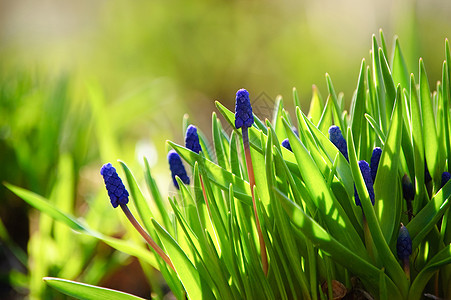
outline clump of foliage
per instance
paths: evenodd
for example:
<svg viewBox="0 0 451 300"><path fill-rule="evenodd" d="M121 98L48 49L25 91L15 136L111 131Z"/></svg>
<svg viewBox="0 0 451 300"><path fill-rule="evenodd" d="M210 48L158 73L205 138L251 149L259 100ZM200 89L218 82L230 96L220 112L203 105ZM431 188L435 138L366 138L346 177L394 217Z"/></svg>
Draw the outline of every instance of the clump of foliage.
<svg viewBox="0 0 451 300"><path fill-rule="evenodd" d="M216 106L232 131L228 134L214 112L212 123L212 145L199 131L194 135L190 125L187 147L170 141L170 164L175 186L166 203L159 191L146 159L144 172L151 199L145 197L131 171L123 161L119 162L128 185L126 190L112 165L107 164L102 168L109 195L113 205L120 206L134 226L151 246L150 251L141 244L104 235L40 197L20 188L8 185L10 189L32 205L75 230L102 240L114 248L138 257L143 265L149 264L160 271L177 299L285 299L330 299L360 292L367 297L382 299L420 299L424 294L445 298L451 297L451 234L450 205L451 187L446 172L450 171L450 50L446 40L442 77L432 94L423 62L420 58L418 75L409 75L397 39L389 62L385 41L381 32L381 47L373 36L370 66L363 60L349 112L345 111L343 97L337 96L330 77L326 75L328 96L325 102L315 90L307 116L301 109L297 90L293 91L295 114L293 118L285 109L281 97L276 100L273 121L261 120L251 111L248 92L238 91L236 115L217 101ZM45 278L47 284L69 295L84 299L137 299L132 295L57 278ZM186 179L182 160L191 168L192 180ZM124 198L125 192L131 196L131 204ZM185 118L184 129L188 129L189 122ZM152 200L157 209L150 209ZM139 216L140 225L133 214Z"/></svg>

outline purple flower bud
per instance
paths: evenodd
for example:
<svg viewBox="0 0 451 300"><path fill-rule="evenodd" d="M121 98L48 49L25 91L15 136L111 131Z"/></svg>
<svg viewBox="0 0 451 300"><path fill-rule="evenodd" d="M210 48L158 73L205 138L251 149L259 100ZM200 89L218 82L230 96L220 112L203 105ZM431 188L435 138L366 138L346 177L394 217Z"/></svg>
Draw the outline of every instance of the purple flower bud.
<svg viewBox="0 0 451 300"><path fill-rule="evenodd" d="M242 127L245 128L251 127L254 122L254 119L250 102L249 95L248 91L244 89L237 90L236 96L235 119L235 127L238 129Z"/></svg>
<svg viewBox="0 0 451 300"><path fill-rule="evenodd" d="M410 180L406 173L402 179L402 183L403 195L404 199L413 201L415 196L415 191L413 185Z"/></svg>
<svg viewBox="0 0 451 300"><path fill-rule="evenodd" d="M371 175L373 182L374 183L376 176L379 163L382 152L382 149L379 147L375 147L373 150L370 162Z"/></svg>
<svg viewBox="0 0 451 300"><path fill-rule="evenodd" d="M292 151L290 143L288 139L286 139L282 141L281 145L287 149L291 151Z"/></svg>
<svg viewBox="0 0 451 300"><path fill-rule="evenodd" d="M373 182L371 176L371 171L369 166L367 162L363 160L362 160L358 162L358 164L368 192L369 194L372 205L374 206L375 202L375 196L373 186ZM355 202L357 206L361 206L361 202L356 189L356 188L354 184L355 196Z"/></svg>
<svg viewBox="0 0 451 300"><path fill-rule="evenodd" d="M196 126L190 125L189 125L186 132L185 141L185 147L196 153L198 153L201 151L201 147L199 141L199 139Z"/></svg>
<svg viewBox="0 0 451 300"><path fill-rule="evenodd" d="M115 209L120 203L126 205L129 200L128 198L129 194L121 180L118 175L115 168L113 167L111 163L108 163L103 165L99 173L103 176L105 184L112 205Z"/></svg>
<svg viewBox="0 0 451 300"><path fill-rule="evenodd" d="M412 252L412 241L409 233L406 227L401 223L401 225L397 241L397 254L399 259L401 260L408 259Z"/></svg>
<svg viewBox="0 0 451 300"><path fill-rule="evenodd" d="M190 180L183 165L182 161L178 153L173 150L170 150L168 154L168 160L171 172L174 185L179 190L179 186L175 176L177 176L181 179L183 183L188 184L190 183Z"/></svg>
<svg viewBox="0 0 451 300"><path fill-rule="evenodd" d="M348 159L348 154L346 141L343 136L339 127L334 125L329 128L329 137L330 141L334 144L346 159L347 161Z"/></svg>
<svg viewBox="0 0 451 300"><path fill-rule="evenodd" d="M442 173L441 182L441 188L451 179L451 175L450 173L445 171L445 172Z"/></svg>

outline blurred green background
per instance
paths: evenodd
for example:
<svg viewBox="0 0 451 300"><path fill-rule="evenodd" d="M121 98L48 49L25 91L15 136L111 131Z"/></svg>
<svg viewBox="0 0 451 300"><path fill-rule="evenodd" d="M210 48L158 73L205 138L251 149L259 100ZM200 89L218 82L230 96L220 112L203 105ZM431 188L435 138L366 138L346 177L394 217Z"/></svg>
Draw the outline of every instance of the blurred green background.
<svg viewBox="0 0 451 300"><path fill-rule="evenodd" d="M0 4L0 179L26 188L47 197L55 190L62 161L68 160L73 177L71 199L66 208L77 216L86 217L90 199L94 199L102 185L98 170L103 163L120 159L137 168L143 154L148 156L163 191L170 190L170 179L167 169L165 140L170 139L182 144L182 118L185 113L210 137L211 112L215 110L214 100L218 100L233 110L235 91L245 86L250 92L252 97L263 99L254 109L262 118L271 116L270 108L276 96L281 94L290 110L292 88L297 87L306 112L314 83L326 97L325 72L330 74L337 92L342 90L347 105L355 88L362 56L368 59L372 35L383 29L390 50L394 34L398 35L409 71L417 73L418 58L423 56L432 86L440 77L445 37L451 38L451 2L438 0L418 1L218 1L195 0L191 1L62 1L2 0ZM1 185L0 190L1 245L0 278L0 298L4 299L25 296L29 291L20 288L28 285L30 279L17 274L29 274L31 255L30 236L39 231L39 216ZM48 267L42 273L47 276L53 269ZM11 270L15 270L17 276L11 276Z"/></svg>

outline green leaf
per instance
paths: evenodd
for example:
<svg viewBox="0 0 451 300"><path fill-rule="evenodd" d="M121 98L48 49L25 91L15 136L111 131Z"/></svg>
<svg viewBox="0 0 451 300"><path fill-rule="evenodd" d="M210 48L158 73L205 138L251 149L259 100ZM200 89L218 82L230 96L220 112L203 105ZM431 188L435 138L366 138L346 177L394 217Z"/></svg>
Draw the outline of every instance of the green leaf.
<svg viewBox="0 0 451 300"><path fill-rule="evenodd" d="M198 162L200 168L204 168L208 175L211 181L218 186L223 190L228 191L229 185L231 182L234 187L235 198L236 197L245 203L251 206L252 204L252 199L250 191L249 183L245 181L210 161L206 159L203 159L200 155L170 141L168 141L169 145L189 164L193 166L196 161Z"/></svg>
<svg viewBox="0 0 451 300"><path fill-rule="evenodd" d="M228 170L228 164L227 159L224 147L221 136L221 131L222 129L219 123L219 119L217 118L216 113L213 112L212 119L212 132L214 148L215 148L216 158L219 166L223 168L224 169Z"/></svg>
<svg viewBox="0 0 451 300"><path fill-rule="evenodd" d="M402 118L402 97L400 87L398 86L396 97L395 106L392 115L389 129L380 160L374 185L375 199L375 207L382 233L387 243L390 243L395 226L401 211L402 204L401 191L398 191L397 177L401 145L403 119Z"/></svg>
<svg viewBox="0 0 451 300"><path fill-rule="evenodd" d="M390 277L398 287L404 298L407 294L408 290L408 283L405 275L397 260L391 251L384 237L371 202L365 183L359 168L355 151L353 144L352 130L348 129L347 136L347 140L349 160L357 191L361 201L362 206L374 244L378 251L380 258Z"/></svg>
<svg viewBox="0 0 451 300"><path fill-rule="evenodd" d="M365 82L364 78L366 67L365 61L366 60L362 59L359 77L357 85L357 89L354 108L352 116L351 127L353 134L356 138L358 144L356 145L357 149L361 149L367 145L361 145L361 130L363 122L363 118L365 111L365 93Z"/></svg>
<svg viewBox="0 0 451 300"><path fill-rule="evenodd" d="M394 40L395 46L393 52L393 58L391 66L392 66L392 75L395 86L396 86L401 83L401 87L406 88L409 86L409 77L406 63L405 62L400 46L398 37L395 37L395 42Z"/></svg>
<svg viewBox="0 0 451 300"><path fill-rule="evenodd" d="M145 179L151 194L156 204L164 224L167 229L171 224L167 210L164 204L163 197L162 197L157 185L151 173L150 167L148 161L146 157L144 157L145 171Z"/></svg>
<svg viewBox="0 0 451 300"><path fill-rule="evenodd" d="M420 86L420 91L421 109L423 125L422 128L423 132L425 156L428 168L431 175L435 182L439 182L440 173L439 166L441 165L439 148L435 123L435 118L432 103L431 95L428 81L423 61L421 58L419 62L420 76L419 82Z"/></svg>
<svg viewBox="0 0 451 300"><path fill-rule="evenodd" d="M365 114L365 118L366 118L368 122L374 130L375 132L382 144L382 146L385 141L386 137L382 130L379 126L375 119L370 115L369 114Z"/></svg>
<svg viewBox="0 0 451 300"><path fill-rule="evenodd" d="M339 101L334 89L330 75L326 73L326 82L328 87L329 93L334 105L333 108L334 108L333 112L334 120L335 124L340 126L339 127L342 129L346 128L345 125L344 120L342 117L342 111L340 107Z"/></svg>
<svg viewBox="0 0 451 300"><path fill-rule="evenodd" d="M152 225L150 220L154 217L147 202L142 193L132 173L124 162L119 160L119 162L124 170L130 191L132 197L138 213L145 228L149 233L154 232L154 229Z"/></svg>
<svg viewBox="0 0 451 300"><path fill-rule="evenodd" d="M289 124L284 120L285 129L286 131L301 174L307 188L315 205L321 214L321 216L332 236L351 249L358 255L366 257L366 251L360 238L342 207L330 190L326 183L324 178L308 151L298 138L292 131Z"/></svg>
<svg viewBox="0 0 451 300"><path fill-rule="evenodd" d="M296 88L293 88L292 93L293 91L293 97L294 105L295 109L297 107L301 107L301 106L297 90Z"/></svg>
<svg viewBox="0 0 451 300"><path fill-rule="evenodd" d="M381 68L385 90L385 95L386 115L387 117L391 115L394 105L394 103L396 95L396 90L390 70L385 56L381 48L379 48L379 55Z"/></svg>
<svg viewBox="0 0 451 300"><path fill-rule="evenodd" d="M308 118L310 118L314 124L318 124L321 118L323 112L324 106L324 104L317 88L315 84L312 87L312 98L310 104L309 112L308 114ZM279 132L276 130L277 133L279 138L281 138L281 136L279 136Z"/></svg>
<svg viewBox="0 0 451 300"><path fill-rule="evenodd" d="M411 236L414 237L412 243L412 249L416 249L416 248L424 239L424 238L433 227L437 224L441 217L447 210L451 203L449 198L451 195L451 181L448 181L445 185L427 204L420 212L418 212L412 220L406 226Z"/></svg>
<svg viewBox="0 0 451 300"><path fill-rule="evenodd" d="M324 134L328 134L328 130L333 123L332 120L332 110L333 110L332 106L333 106L330 96L326 99L326 103L320 119L318 123L317 124L318 129Z"/></svg>
<svg viewBox="0 0 451 300"><path fill-rule="evenodd" d="M126 293L106 288L91 285L74 281L64 279L48 277L44 277L43 279L46 283L48 285L67 295L78 299L87 300L127 300L131 300L144 299L139 297Z"/></svg>
<svg viewBox="0 0 451 300"><path fill-rule="evenodd" d="M155 257L152 253L140 246L118 239L106 236L88 227L73 217L61 211L48 202L48 200L36 194L21 188L5 183L5 186L32 206L56 220L65 224L74 230L94 237L105 242L105 243L118 250L133 256L139 257L147 262L157 269L159 269L159 267Z"/></svg>
<svg viewBox="0 0 451 300"><path fill-rule="evenodd" d="M373 79L372 83L374 87L375 101L376 105L379 105L378 111L380 115L380 126L384 132L387 130L387 122L385 98L385 93L382 91L383 87L383 80L380 60L377 41L374 34L372 40L372 51L371 49L372 57L372 69Z"/></svg>
<svg viewBox="0 0 451 300"><path fill-rule="evenodd" d="M424 156L424 152L423 131L421 118L421 114L419 102L415 80L413 74L411 74L410 81L410 97L411 119L411 127L413 147L414 157L415 183L415 198L414 205L415 205L413 213L415 214L419 209L423 201L423 196L425 192L424 185L424 175L425 171Z"/></svg>
<svg viewBox="0 0 451 300"><path fill-rule="evenodd" d="M420 272L417 276L413 282L409 291L408 299L414 300L419 299L423 296L423 292L427 284L434 274L436 274L437 270L446 265L451 263L451 245L448 245L444 248L433 257Z"/></svg>
<svg viewBox="0 0 451 300"><path fill-rule="evenodd" d="M303 211L302 208L290 200L278 190L276 188L276 194L281 202L283 207L294 225L311 240L313 244L321 249L331 256L333 260L346 267L352 272L359 275L361 279L363 279L365 283L369 284L368 288L376 292L378 287L379 270L365 259L339 242ZM388 277L386 277L388 295L391 295L392 299L401 299L398 289Z"/></svg>
<svg viewBox="0 0 451 300"><path fill-rule="evenodd" d="M153 219L151 219L153 224L163 243L168 255L169 256L184 287L190 299L214 299L213 294L204 281L197 270L179 245L159 223Z"/></svg>

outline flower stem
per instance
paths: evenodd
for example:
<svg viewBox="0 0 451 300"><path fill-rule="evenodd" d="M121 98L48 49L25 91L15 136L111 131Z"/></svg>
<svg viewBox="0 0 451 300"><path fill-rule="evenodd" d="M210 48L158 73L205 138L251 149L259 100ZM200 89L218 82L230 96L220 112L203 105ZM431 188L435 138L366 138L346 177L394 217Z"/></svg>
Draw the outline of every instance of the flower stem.
<svg viewBox="0 0 451 300"><path fill-rule="evenodd" d="M249 182L251 189L253 205L254 215L255 215L257 231L259 239L261 253L261 257L263 270L266 276L268 272L268 263L265 243L264 241L259 219L258 217L255 197L254 192L255 180L252 162L249 143L248 131L248 127L242 127L242 134L243 142L245 153L245 158L248 171Z"/></svg>
<svg viewBox="0 0 451 300"><path fill-rule="evenodd" d="M203 194L205 201L209 214L211 214L210 208L209 205L208 200L205 189L202 177L199 173L199 176L202 189Z"/></svg>
<svg viewBox="0 0 451 300"><path fill-rule="evenodd" d="M410 281L410 266L409 257L402 259L403 269L404 271L408 280Z"/></svg>
<svg viewBox="0 0 451 300"><path fill-rule="evenodd" d="M368 253L373 260L374 262L375 260L375 258L373 248L373 241L370 230L369 229L368 223L364 214L363 215L363 227L364 231L365 245ZM363 209L362 212L363 214Z"/></svg>
<svg viewBox="0 0 451 300"><path fill-rule="evenodd" d="M143 228L132 214L127 205L123 204L120 204L120 206L126 216L135 228L146 241L157 253L174 271L176 271L170 259L166 253L162 250L150 236Z"/></svg>

